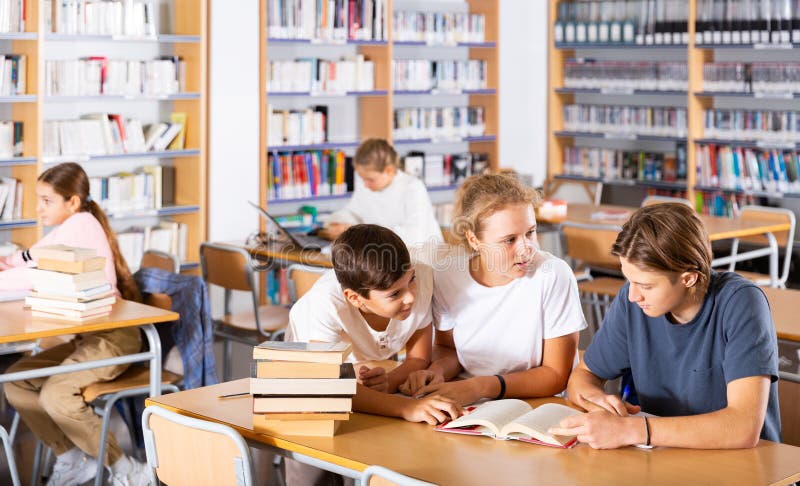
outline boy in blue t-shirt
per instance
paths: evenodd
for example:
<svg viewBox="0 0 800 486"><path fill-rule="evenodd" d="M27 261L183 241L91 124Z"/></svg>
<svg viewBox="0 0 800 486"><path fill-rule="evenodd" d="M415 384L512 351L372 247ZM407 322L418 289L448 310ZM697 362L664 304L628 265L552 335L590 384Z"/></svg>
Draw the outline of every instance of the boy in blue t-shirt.
<svg viewBox="0 0 800 486"><path fill-rule="evenodd" d="M766 297L759 288L737 274L712 272L710 241L701 221L691 209L681 204L661 204L639 209L623 227L610 252L619 257L623 273L628 281L612 304L598 333L570 378L567 390L570 400L590 413L566 419L552 433L574 435L594 448L614 448L634 444L695 448L753 448L760 438L780 442L780 422L777 391L778 359L776 335ZM629 416L641 409L604 392L604 382L631 372L642 410L658 417Z"/></svg>

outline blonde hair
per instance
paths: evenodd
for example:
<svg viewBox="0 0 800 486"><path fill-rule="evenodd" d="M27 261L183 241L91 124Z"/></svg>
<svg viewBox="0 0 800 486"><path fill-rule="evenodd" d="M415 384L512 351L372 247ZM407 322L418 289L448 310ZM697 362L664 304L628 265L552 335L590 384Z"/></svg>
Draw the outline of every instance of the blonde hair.
<svg viewBox="0 0 800 486"><path fill-rule="evenodd" d="M523 185L513 176L502 174L474 175L467 179L459 188L456 195L451 232L459 244L468 248L467 235L468 230L478 236L483 230L483 222L493 214L511 205L530 204L534 209L540 204L541 196L539 192L532 188Z"/></svg>
<svg viewBox="0 0 800 486"><path fill-rule="evenodd" d="M387 166L398 167L398 155L394 148L384 139L373 138L367 140L360 145L357 150L354 159L354 164L365 168L379 172L383 172Z"/></svg>

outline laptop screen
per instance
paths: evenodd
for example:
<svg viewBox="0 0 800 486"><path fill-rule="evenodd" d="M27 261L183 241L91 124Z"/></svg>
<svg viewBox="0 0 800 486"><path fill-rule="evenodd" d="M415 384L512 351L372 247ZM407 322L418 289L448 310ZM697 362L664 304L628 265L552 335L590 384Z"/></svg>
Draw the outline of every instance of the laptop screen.
<svg viewBox="0 0 800 486"><path fill-rule="evenodd" d="M258 211L262 218L264 218L267 223L268 229L268 233L277 233L290 242L299 248L304 248L291 233L280 225L266 210L251 201L246 201Z"/></svg>

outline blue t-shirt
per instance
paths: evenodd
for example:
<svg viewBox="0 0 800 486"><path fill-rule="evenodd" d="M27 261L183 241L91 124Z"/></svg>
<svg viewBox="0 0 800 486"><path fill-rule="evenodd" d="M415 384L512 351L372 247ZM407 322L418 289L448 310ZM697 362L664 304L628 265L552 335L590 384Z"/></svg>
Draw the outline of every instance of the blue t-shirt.
<svg viewBox="0 0 800 486"><path fill-rule="evenodd" d="M659 416L686 416L712 412L727 407L727 383L741 378L753 376L769 376L771 381L767 411L761 434L762 439L780 442L780 419L777 390L778 366L777 338L766 297L758 287L735 273L712 273L709 288L701 308L693 320L683 325L672 324L665 316L653 318L646 315L637 304L628 300L629 282L624 285L610 307L599 331L585 353L584 360L589 369L598 377L609 380L630 372L643 410Z"/></svg>

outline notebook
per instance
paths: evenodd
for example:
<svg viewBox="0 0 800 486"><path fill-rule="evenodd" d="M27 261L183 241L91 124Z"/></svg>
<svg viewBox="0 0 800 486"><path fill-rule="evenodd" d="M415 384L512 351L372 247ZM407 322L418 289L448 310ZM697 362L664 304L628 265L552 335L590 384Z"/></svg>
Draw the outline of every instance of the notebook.
<svg viewBox="0 0 800 486"><path fill-rule="evenodd" d="M314 235L298 232L291 232L282 226L264 209L251 201L247 202L255 208L267 223L268 233L278 233L286 240L299 249L308 250L322 250L330 246L331 242L323 238Z"/></svg>

